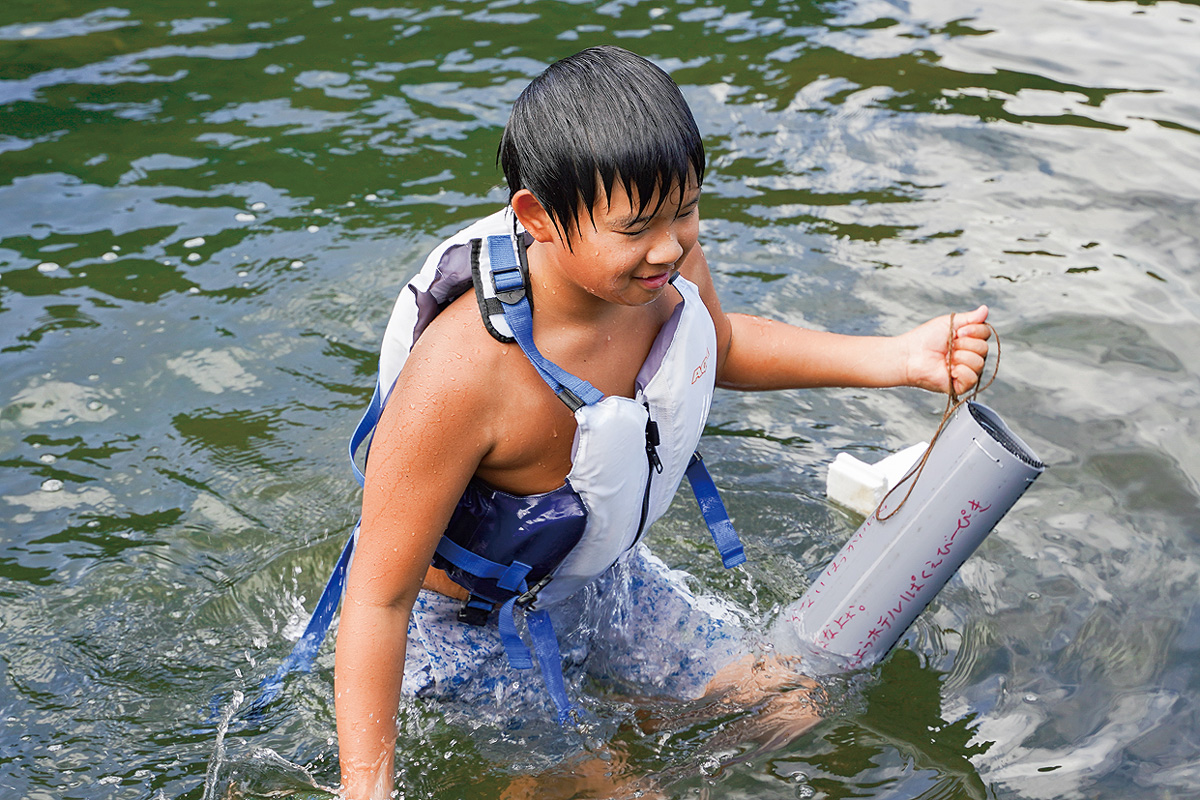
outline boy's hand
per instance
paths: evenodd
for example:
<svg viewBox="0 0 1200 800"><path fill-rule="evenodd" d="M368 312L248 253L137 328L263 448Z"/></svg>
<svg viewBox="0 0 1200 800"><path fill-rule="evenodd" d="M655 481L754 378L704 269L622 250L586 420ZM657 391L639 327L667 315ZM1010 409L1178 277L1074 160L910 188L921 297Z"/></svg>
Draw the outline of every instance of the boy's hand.
<svg viewBox="0 0 1200 800"><path fill-rule="evenodd" d="M942 393L949 393L949 376L953 374L953 387L956 394L963 395L978 383L988 352L991 329L985 322L988 312L987 306L981 306L973 311L953 314L953 349L948 366L947 351L950 340L951 315L941 316L897 337L905 355L906 375L905 384Z"/></svg>

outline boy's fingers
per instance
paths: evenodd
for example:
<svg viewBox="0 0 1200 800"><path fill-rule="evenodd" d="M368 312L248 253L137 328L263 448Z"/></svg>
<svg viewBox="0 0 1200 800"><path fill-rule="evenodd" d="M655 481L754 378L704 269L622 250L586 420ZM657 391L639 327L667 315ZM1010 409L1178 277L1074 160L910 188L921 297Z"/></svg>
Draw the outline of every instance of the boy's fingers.
<svg viewBox="0 0 1200 800"><path fill-rule="evenodd" d="M956 312L953 316L953 322L956 337L961 337L965 335L980 335L979 330L990 330L985 323L989 310L986 306L982 305L970 312Z"/></svg>
<svg viewBox="0 0 1200 800"><path fill-rule="evenodd" d="M956 354L961 353L971 353L983 359L988 354L989 348L987 341L982 339L971 337L958 339L954 342L954 351Z"/></svg>
<svg viewBox="0 0 1200 800"><path fill-rule="evenodd" d="M977 373L981 372L985 364L984 354L959 349L955 349L954 364L955 368L964 367L973 373Z"/></svg>
<svg viewBox="0 0 1200 800"><path fill-rule="evenodd" d="M955 339L977 339L986 340L991 337L992 330L990 326L982 323L966 323L956 328L955 335Z"/></svg>
<svg viewBox="0 0 1200 800"><path fill-rule="evenodd" d="M962 365L956 365L953 371L955 391L960 394L970 389L978 382L979 376L977 371L967 368Z"/></svg>

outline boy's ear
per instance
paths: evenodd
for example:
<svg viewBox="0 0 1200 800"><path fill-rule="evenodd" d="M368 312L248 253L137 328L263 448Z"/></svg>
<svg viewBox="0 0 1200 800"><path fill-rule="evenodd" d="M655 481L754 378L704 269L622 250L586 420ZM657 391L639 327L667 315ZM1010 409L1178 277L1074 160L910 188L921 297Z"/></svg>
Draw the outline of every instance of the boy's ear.
<svg viewBox="0 0 1200 800"><path fill-rule="evenodd" d="M543 243L550 242L558 238L558 230L550 216L534 195L528 189L521 189L512 197L511 206L522 227L533 236L534 240Z"/></svg>

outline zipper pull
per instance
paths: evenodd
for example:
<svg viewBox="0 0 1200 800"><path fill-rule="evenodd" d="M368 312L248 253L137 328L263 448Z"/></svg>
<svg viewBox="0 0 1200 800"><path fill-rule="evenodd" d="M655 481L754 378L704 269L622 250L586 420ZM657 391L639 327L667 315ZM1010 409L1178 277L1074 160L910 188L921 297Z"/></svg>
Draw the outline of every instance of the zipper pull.
<svg viewBox="0 0 1200 800"><path fill-rule="evenodd" d="M661 474L663 470L663 464L657 452L657 448L660 443L660 438L658 426L648 415L646 433L646 450L650 465L654 468L655 472Z"/></svg>

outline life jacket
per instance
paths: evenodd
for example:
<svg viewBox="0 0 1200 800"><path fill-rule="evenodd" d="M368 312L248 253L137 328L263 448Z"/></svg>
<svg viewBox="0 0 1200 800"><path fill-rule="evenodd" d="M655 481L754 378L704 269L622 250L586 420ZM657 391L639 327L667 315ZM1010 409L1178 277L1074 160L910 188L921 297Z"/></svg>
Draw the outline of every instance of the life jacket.
<svg viewBox="0 0 1200 800"><path fill-rule="evenodd" d="M577 425L570 472L562 487L542 495L520 496L498 491L475 478L467 487L438 546L433 563L472 594L460 613L461 620L481 624L499 605L498 626L511 665L518 669L532 667L530 653L517 631L516 616L523 616L542 672L563 722L572 708L564 687L558 644L546 608L571 595L613 566L667 509L684 475L688 476L726 568L745 562L744 552L696 448L709 410L715 381L715 326L695 286L680 276L672 281L682 299L658 334L635 380L635 397L608 396L544 358L534 343L525 251L529 240L506 208L453 235L430 254L419 273L399 292L381 346L379 378L371 401L350 442L351 465L361 485L365 477L354 462L355 453L372 432L413 345L435 316L472 288L486 328L499 341L517 343L549 387L573 412ZM337 600L353 548L356 528L313 615L328 619ZM310 637L307 630L297 649Z"/></svg>

